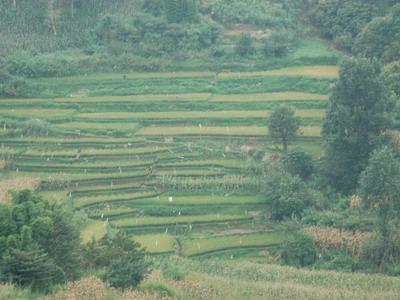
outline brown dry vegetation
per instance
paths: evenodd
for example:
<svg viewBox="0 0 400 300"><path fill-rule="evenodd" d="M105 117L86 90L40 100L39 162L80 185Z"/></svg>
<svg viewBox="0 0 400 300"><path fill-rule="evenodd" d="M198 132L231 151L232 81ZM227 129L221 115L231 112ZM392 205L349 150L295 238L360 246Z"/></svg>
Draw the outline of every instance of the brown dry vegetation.
<svg viewBox="0 0 400 300"><path fill-rule="evenodd" d="M11 195L10 194L11 191L19 191L25 189L29 189L34 190L38 187L40 182L38 179L32 178L24 178L20 177L22 178L17 178L1 181L0 182L0 203L5 203L10 200Z"/></svg>
<svg viewBox="0 0 400 300"><path fill-rule="evenodd" d="M342 230L334 228L322 228L313 226L306 229L307 232L310 233L314 240L317 245L322 248L343 250L348 252L354 256L359 257L362 248L362 244L367 238L371 236L371 233L368 233L357 231Z"/></svg>

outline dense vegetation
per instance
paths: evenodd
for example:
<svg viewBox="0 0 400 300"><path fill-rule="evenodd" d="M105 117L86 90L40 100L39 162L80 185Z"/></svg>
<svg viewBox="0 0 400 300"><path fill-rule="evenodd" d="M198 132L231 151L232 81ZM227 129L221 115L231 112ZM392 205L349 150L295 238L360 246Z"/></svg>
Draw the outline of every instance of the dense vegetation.
<svg viewBox="0 0 400 300"><path fill-rule="evenodd" d="M101 299L251 299L266 295L274 299L302 298L331 299L397 299L400 288L398 278L346 274L342 272L400 276L400 43L400 1L322 0L204 0L120 0L116 1L50 0L0 0L0 283L0 298L86 299L95 296ZM296 270L278 264L307 269Z"/></svg>

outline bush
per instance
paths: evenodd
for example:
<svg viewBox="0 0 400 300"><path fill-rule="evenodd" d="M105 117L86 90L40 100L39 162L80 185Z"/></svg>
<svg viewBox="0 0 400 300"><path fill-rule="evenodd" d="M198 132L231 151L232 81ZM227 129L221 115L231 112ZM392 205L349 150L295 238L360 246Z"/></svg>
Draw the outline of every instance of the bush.
<svg viewBox="0 0 400 300"><path fill-rule="evenodd" d="M85 247L86 264L88 267L101 268L106 268L104 279L109 282L111 286L118 288L124 288L135 287L147 276L150 271L150 263L146 260L145 253L141 246L128 237L125 233L119 231L115 233L110 232L98 242L94 240Z"/></svg>
<svg viewBox="0 0 400 300"><path fill-rule="evenodd" d="M298 232L292 236L283 244L282 249L282 259L286 264L299 267L304 267L312 264L316 261L317 253L317 248L311 236L303 232Z"/></svg>
<svg viewBox="0 0 400 300"><path fill-rule="evenodd" d="M265 184L266 198L270 204L271 218L275 220L281 220L287 218L301 218L302 216L303 210L309 207L313 204L313 196L311 192L299 176L293 176L284 170L282 166L269 168L267 171Z"/></svg>
<svg viewBox="0 0 400 300"><path fill-rule="evenodd" d="M314 166L313 162L312 157L300 149L289 150L284 156L283 159L283 163L286 170L291 174L295 176L296 175L300 176L303 180L307 180L310 177L314 170Z"/></svg>
<svg viewBox="0 0 400 300"><path fill-rule="evenodd" d="M0 97L16 97L25 95L27 91L27 85L25 81L22 77L14 76L13 76L4 70L0 69Z"/></svg>
<svg viewBox="0 0 400 300"><path fill-rule="evenodd" d="M276 32L272 33L269 37L264 40L264 44L262 49L263 53L266 57L282 57L286 55L288 53L294 42L294 36L292 32L286 31L282 31L280 32Z"/></svg>
<svg viewBox="0 0 400 300"><path fill-rule="evenodd" d="M163 268L162 274L164 278L172 280L179 281L184 280L185 276L185 273L182 268L177 265L172 265L168 264L167 266Z"/></svg>
<svg viewBox="0 0 400 300"><path fill-rule="evenodd" d="M248 56L254 53L255 51L254 45L253 44L253 40L249 33L242 33L237 43L236 48L235 50L238 55L243 57Z"/></svg>

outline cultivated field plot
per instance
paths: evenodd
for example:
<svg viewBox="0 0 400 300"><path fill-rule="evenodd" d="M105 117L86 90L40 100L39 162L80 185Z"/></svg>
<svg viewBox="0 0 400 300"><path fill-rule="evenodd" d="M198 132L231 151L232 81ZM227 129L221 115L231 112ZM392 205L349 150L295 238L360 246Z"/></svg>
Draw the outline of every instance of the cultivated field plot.
<svg viewBox="0 0 400 300"><path fill-rule="evenodd" d="M185 256L232 255L237 252L256 253L280 243L285 237L268 225L269 209L262 192L262 160L278 151L268 136L266 123L271 111L279 105L291 105L302 122L298 138L289 148L300 147L317 159L321 156L320 123L324 116L331 84L336 80L338 69L335 65L321 66L319 55L325 57L329 51L320 44L320 51L309 55L307 65L253 71L191 72L100 74L62 78L30 80L29 84L35 92L30 99L1 99L0 161L2 189L1 201L9 200L8 185L17 189L26 187L35 188L50 202L64 201L89 219L82 232L83 242L101 238L112 228L123 229L153 254L164 255L174 253ZM299 50L292 55L306 55ZM316 64L309 65L315 57Z"/></svg>

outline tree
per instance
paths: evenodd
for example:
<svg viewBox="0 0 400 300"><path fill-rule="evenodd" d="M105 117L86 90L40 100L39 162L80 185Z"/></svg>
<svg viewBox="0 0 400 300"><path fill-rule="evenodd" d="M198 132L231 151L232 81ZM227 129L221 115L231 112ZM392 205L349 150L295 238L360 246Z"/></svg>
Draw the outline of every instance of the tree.
<svg viewBox="0 0 400 300"><path fill-rule="evenodd" d="M390 103L386 89L381 78L380 68L378 62L374 60L353 58L345 61L341 66L339 78L330 97L327 115L323 122L322 131L326 149L324 165L325 172L330 184L339 191L346 193L354 191L360 174L366 167L370 153L380 145L385 142L383 133L389 126L389 120L386 115L390 108Z"/></svg>
<svg viewBox="0 0 400 300"><path fill-rule="evenodd" d="M313 196L311 192L299 176L293 176L286 171L280 163L273 163L267 166L265 177L265 184L264 182L266 199L270 206L271 218L275 220L282 220L286 218L302 218L302 212L313 204Z"/></svg>
<svg viewBox="0 0 400 300"><path fill-rule="evenodd" d="M395 5L387 16L375 18L367 25L357 37L354 45L353 50L357 54L372 58L384 58L386 62L389 62L399 58L398 47L398 41L400 37L400 5Z"/></svg>
<svg viewBox="0 0 400 300"><path fill-rule="evenodd" d="M287 107L279 107L274 109L268 121L268 126L269 134L272 139L274 143L279 144L278 143L282 144L283 151L287 152L288 144L295 139L297 132L299 128L300 120L299 118L295 117L295 111Z"/></svg>
<svg viewBox="0 0 400 300"><path fill-rule="evenodd" d="M71 222L71 216L58 206L51 206L39 196L29 190L25 190L14 195L12 203L0 206L1 225L0 238L0 281L16 283L25 286L31 286L35 289L48 290L52 284L64 282L78 277L79 273L80 238L77 230Z"/></svg>
<svg viewBox="0 0 400 300"><path fill-rule="evenodd" d="M313 172L314 168L312 157L300 149L295 149L290 151L289 151L284 155L283 160L283 164L286 170L294 176L296 175L300 176L303 180L307 180Z"/></svg>
<svg viewBox="0 0 400 300"><path fill-rule="evenodd" d="M312 264L316 261L317 253L317 248L311 236L303 232L298 232L285 241L282 247L282 258L285 263L291 265L299 267L304 267Z"/></svg>
<svg viewBox="0 0 400 300"><path fill-rule="evenodd" d="M236 46L236 53L241 56L243 57L248 56L254 53L255 49L254 50L253 40L250 34L248 33L242 33L240 36L240 37Z"/></svg>
<svg viewBox="0 0 400 300"><path fill-rule="evenodd" d="M107 270L104 277L113 287L122 288L135 287L146 277L150 270L150 263L145 258L145 253L138 243L129 238L125 233L119 231L116 233L109 233L100 240L99 242L93 241L87 245L86 253L88 253L89 262L95 267L105 268Z"/></svg>
<svg viewBox="0 0 400 300"><path fill-rule="evenodd" d="M165 13L167 20L171 23L180 23L185 22L190 23L196 20L197 14L197 0L164 0Z"/></svg>
<svg viewBox="0 0 400 300"><path fill-rule="evenodd" d="M360 195L362 200L362 204L364 208L372 210L377 213L377 221L376 228L379 234L378 238L382 242L380 254L380 266L396 254L389 251L391 250L393 232L397 232L399 230L393 230L392 226L398 224L400 213L400 160L396 157L394 152L386 146L381 149L373 152L370 159L367 167L360 177ZM400 249L396 249L397 253Z"/></svg>

